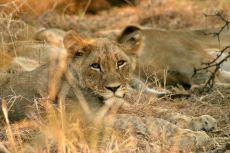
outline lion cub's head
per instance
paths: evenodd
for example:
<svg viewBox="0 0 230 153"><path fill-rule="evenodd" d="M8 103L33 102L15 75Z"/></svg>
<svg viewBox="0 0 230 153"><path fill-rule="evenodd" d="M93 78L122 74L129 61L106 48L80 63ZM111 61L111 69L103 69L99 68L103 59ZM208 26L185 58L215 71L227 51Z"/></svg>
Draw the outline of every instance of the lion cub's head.
<svg viewBox="0 0 230 153"><path fill-rule="evenodd" d="M77 33L71 31L67 33L64 39L64 45L68 52L69 60L71 61L69 67L76 77L80 87L91 90L94 93L106 99L113 97L123 97L126 91L127 85L132 76L134 70L136 65L136 60L140 46L140 36L136 35L128 41L122 44L116 42L105 38L100 38L87 41L87 40L81 38Z"/></svg>

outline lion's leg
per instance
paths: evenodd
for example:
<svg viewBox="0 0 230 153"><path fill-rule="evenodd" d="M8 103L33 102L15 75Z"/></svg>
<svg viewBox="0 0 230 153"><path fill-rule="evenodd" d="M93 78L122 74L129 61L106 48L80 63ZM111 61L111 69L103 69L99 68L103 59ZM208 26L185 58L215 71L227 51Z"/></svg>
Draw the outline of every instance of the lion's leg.
<svg viewBox="0 0 230 153"><path fill-rule="evenodd" d="M182 152L197 151L204 148L208 150L212 149L213 145L215 145L214 141L203 131L192 131L188 129L182 129L175 125L165 120L157 118L149 117L139 117L131 115L125 114L121 114L116 117L116 118L114 122L114 127L115 129L126 133L126 132L130 132L135 136L156 142L157 142L161 145L165 146L168 149L176 149L179 153L179 151Z"/></svg>
<svg viewBox="0 0 230 153"><path fill-rule="evenodd" d="M219 82L226 83L230 83L230 71L221 70L218 72L220 72L218 76L218 79L221 81Z"/></svg>
<svg viewBox="0 0 230 153"><path fill-rule="evenodd" d="M171 112L171 111L167 109L156 108L152 111L154 111L154 117L161 118L166 120L180 127L180 128L189 129L196 131L205 130L203 131L208 131L215 130L217 127L217 121L212 116L208 115L204 115L197 117L188 116L178 113Z"/></svg>
<svg viewBox="0 0 230 153"><path fill-rule="evenodd" d="M208 131L215 130L217 127L217 121L212 116L208 115L204 115L197 117L186 116L182 114L172 112L166 109L155 108L155 116L153 117L156 117L164 119L182 128L189 129L197 131L201 130ZM137 79L133 79L130 85L133 88L144 93L151 94L152 94L157 97L161 97L166 95L170 93L166 91L161 92L157 91L154 89L148 88L141 80Z"/></svg>
<svg viewBox="0 0 230 153"><path fill-rule="evenodd" d="M151 94L159 98L167 95L170 93L169 91L165 90L160 91L153 88L146 87L148 86L146 85L140 80L136 78L133 78L131 82L130 81L130 86L134 89L147 94Z"/></svg>

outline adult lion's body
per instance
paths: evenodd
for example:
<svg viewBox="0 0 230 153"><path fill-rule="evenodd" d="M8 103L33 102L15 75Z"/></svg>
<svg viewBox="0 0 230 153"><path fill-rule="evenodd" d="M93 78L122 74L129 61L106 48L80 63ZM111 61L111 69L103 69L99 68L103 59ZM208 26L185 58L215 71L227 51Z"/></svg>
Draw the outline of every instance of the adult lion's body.
<svg viewBox="0 0 230 153"><path fill-rule="evenodd" d="M167 83L171 83L173 82L177 83L186 84L192 80L191 75L192 77L195 68L200 66L202 62L208 62L210 58L207 53L203 52L201 46L188 39L184 39L183 37L180 37L180 33L176 34L169 31L162 31L145 30L143 33L145 37L144 40L146 43L144 45L144 53L140 57L140 61L147 61L141 63L141 65L143 72L142 74L153 74L152 72L156 73L157 77L158 77L162 80L167 77ZM154 35L154 38L150 37ZM151 41L146 41L147 40L153 40Z"/></svg>
<svg viewBox="0 0 230 153"><path fill-rule="evenodd" d="M209 77L209 73L205 71L199 73L193 77L194 72L195 68L201 68L202 63L206 63L212 61L215 57L208 53L207 49L211 49L218 50L218 41L214 39L215 38L211 39L207 36L205 39L204 31L200 30L194 31L174 31L154 29L142 28L131 26L125 29L122 34L118 39L118 41L123 42L130 41L135 33L140 33L142 36L142 48L139 56L139 60L138 65L136 70L136 74L139 75L140 74L143 79L148 81L155 80L157 77L162 83L171 84L180 84L186 87L190 87L192 85L205 83ZM229 40L230 38L229 33L223 37ZM225 45L227 41L228 40L224 41Z"/></svg>

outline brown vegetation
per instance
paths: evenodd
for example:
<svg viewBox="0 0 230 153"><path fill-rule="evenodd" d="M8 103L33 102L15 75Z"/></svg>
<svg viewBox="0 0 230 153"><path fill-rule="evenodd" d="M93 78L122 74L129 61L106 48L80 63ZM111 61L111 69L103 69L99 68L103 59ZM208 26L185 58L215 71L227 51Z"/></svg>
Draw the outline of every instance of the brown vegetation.
<svg viewBox="0 0 230 153"><path fill-rule="evenodd" d="M19 17L22 16L38 16L48 11L57 9L62 13L74 14L83 13L87 12L96 13L102 10L110 9L112 5L118 5L126 3L133 5L137 3L136 1L130 1L116 0L118 1L110 0L48 0L44 1L30 0L22 1L24 0L2 0L0 3L1 6L0 9L6 13L11 13Z"/></svg>
<svg viewBox="0 0 230 153"><path fill-rule="evenodd" d="M43 42L34 39L35 33L44 27L49 28L58 28L66 30L74 29L82 35L89 37L98 36L100 32L123 28L129 24L140 24L148 27L174 29L189 28L204 28L215 27L222 24L221 22L212 17L208 18L203 17L203 13L213 12L220 9L224 11L226 15L229 15L230 2L227 0L206 0L202 1L196 0L165 0L159 1L141 0L139 5L135 7L129 6L118 8L111 8L114 4L105 0L94 0L88 5L89 1L81 0L48 0L44 1L32 0L23 1L17 0L0 0L0 69L10 64L13 58L19 56L27 57L41 64L48 59L47 54L43 56L42 51L49 52L49 45ZM96 119L89 123L82 119L76 110L72 113L66 112L63 106L64 101L59 101L59 107L52 107L49 102L37 106L37 100L33 101L35 110L32 114L30 120L12 123L8 119L8 109L6 106L5 100L0 98L2 109L5 115L1 121L0 138L0 152L104 152L165 152L179 152L176 146L167 148L165 144L165 135L153 141L141 132L136 135L131 132L120 134L110 129L106 129L100 120ZM156 115L155 108L165 108L173 112L179 112L185 115L198 117L199 115L208 114L216 118L218 122L218 129L215 131L207 132L209 136L214 139L220 144L215 151L224 151L229 150L230 96L230 88L228 85L224 86L215 85L212 91L200 93L199 87L187 92L180 87L174 87L172 90L183 93L190 96L173 99L171 96L158 99L150 95L147 95L140 92L132 91L125 96L126 105L117 111L121 114L131 114L137 116L137 119ZM110 122L114 120L113 116L106 116L107 111L114 112L108 108L104 108L99 115L106 121ZM200 40L194 37L198 41L202 41L205 47L210 46L217 48L219 41L211 44L202 37ZM23 99L23 95L17 95L17 93L13 93L7 97L14 103L16 98ZM34 82L25 82L32 86L35 81L41 79L38 73ZM85 13L86 10L98 14L94 15ZM228 40L220 45L229 45ZM110 9L106 11L98 12L98 10ZM32 20L29 16L36 16ZM139 121L134 123L144 123ZM45 114L41 115L42 110ZM17 16L15 18L11 13ZM132 131L132 128L126 128ZM45 99L37 99L41 101Z"/></svg>
<svg viewBox="0 0 230 153"><path fill-rule="evenodd" d="M3 68L11 63L12 59L13 58L9 55L0 50L0 69Z"/></svg>

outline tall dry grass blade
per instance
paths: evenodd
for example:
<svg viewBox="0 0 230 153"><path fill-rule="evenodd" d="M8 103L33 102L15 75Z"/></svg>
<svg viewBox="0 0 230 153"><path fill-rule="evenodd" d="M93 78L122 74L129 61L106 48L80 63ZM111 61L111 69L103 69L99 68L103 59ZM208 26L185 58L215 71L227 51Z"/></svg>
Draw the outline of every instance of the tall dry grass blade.
<svg viewBox="0 0 230 153"><path fill-rule="evenodd" d="M64 73L66 69L67 56L63 53L65 53L65 50L63 49L61 49L61 53L60 55L58 51L54 51L51 53L53 53L50 58L51 58L49 76L49 83L48 96L51 100L55 100L56 97L58 93L58 87ZM53 46L54 49L60 50L60 49Z"/></svg>
<svg viewBox="0 0 230 153"><path fill-rule="evenodd" d="M83 17L84 17L90 5L92 0L88 0L87 4L83 11L82 16Z"/></svg>
<svg viewBox="0 0 230 153"><path fill-rule="evenodd" d="M12 153L3 145L0 141L0 152L7 153Z"/></svg>
<svg viewBox="0 0 230 153"><path fill-rule="evenodd" d="M75 80L73 75L72 75L70 71L67 70L65 74L65 76L69 84L73 89L75 96L77 97L80 104L83 110L86 114L87 116L91 116L92 112L89 107L84 97L84 96L80 90L77 86L76 80Z"/></svg>
<svg viewBox="0 0 230 153"><path fill-rule="evenodd" d="M59 146L58 144L59 148L59 152L66 153L66 138L65 131L65 127L67 123L66 122L65 113L64 100L63 102L61 98L59 101L59 111L61 123L60 121L61 140L60 138L59 142Z"/></svg>
<svg viewBox="0 0 230 153"><path fill-rule="evenodd" d="M107 137L111 137L112 130L111 128L113 125L115 118L115 116L119 108L124 102L124 100L119 98L112 98L107 100L106 100L104 105L99 109L92 119L92 127L95 129L90 129L93 131L90 131L90 137L89 141L91 148L95 149L96 148L98 147L98 142L99 140L104 141L108 140L107 142L111 141L110 138ZM103 132L103 136L101 136L102 134ZM106 128L105 126L106 123ZM96 131L98 132L95 132Z"/></svg>
<svg viewBox="0 0 230 153"><path fill-rule="evenodd" d="M168 70L168 66L165 70L164 68L164 89L166 89L167 80Z"/></svg>
<svg viewBox="0 0 230 153"><path fill-rule="evenodd" d="M8 116L8 112L6 99L5 101L3 98L2 103L2 110L4 117L5 120L7 125L6 132L7 138L11 146L12 151L16 152L17 149L13 133L11 128L10 123Z"/></svg>
<svg viewBox="0 0 230 153"><path fill-rule="evenodd" d="M108 112L110 109L112 105L113 107L114 102L112 99L106 106L106 104L99 109L95 116L92 116L91 120L92 120L90 125L89 134L89 144L91 149L96 150L98 144L99 138L100 140L100 135L102 131L100 130L102 129L104 125L103 124L104 120L105 116ZM108 120L105 119L107 122ZM103 131L104 133L106 132L104 131Z"/></svg>

